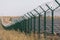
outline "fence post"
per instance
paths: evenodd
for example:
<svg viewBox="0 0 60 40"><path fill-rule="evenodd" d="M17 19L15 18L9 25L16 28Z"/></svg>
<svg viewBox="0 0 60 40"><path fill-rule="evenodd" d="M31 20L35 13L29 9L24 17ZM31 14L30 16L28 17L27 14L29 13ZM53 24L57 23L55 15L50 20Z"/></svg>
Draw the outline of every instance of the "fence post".
<svg viewBox="0 0 60 40"><path fill-rule="evenodd" d="M34 35L35 33L35 29L36 19L35 14L34 16L32 12L29 12L33 15L34 19Z"/></svg>
<svg viewBox="0 0 60 40"><path fill-rule="evenodd" d="M23 19L23 33L25 30L25 19Z"/></svg>
<svg viewBox="0 0 60 40"><path fill-rule="evenodd" d="M29 24L30 18L26 15L24 15L28 18L27 23L28 21L28 26L27 33L31 32L30 31L29 28Z"/></svg>
<svg viewBox="0 0 60 40"><path fill-rule="evenodd" d="M40 22L41 18L40 20L41 16L39 12L38 14L38 11L34 9L35 12L39 15L38 20L38 39L40 39L40 29L41 25Z"/></svg>
<svg viewBox="0 0 60 40"><path fill-rule="evenodd" d="M52 10L46 3L46 5L52 12L52 34L54 34L54 10Z"/></svg>
<svg viewBox="0 0 60 40"><path fill-rule="evenodd" d="M26 27L27 27L26 23L27 21L23 15L24 23L24 31L26 35Z"/></svg>
<svg viewBox="0 0 60 40"><path fill-rule="evenodd" d="M22 20L22 22L23 26L22 24L23 27L22 28L24 32L24 20Z"/></svg>
<svg viewBox="0 0 60 40"><path fill-rule="evenodd" d="M32 30L32 17L28 12L27 14L31 17L30 20L30 25L31 23L30 29L30 33Z"/></svg>
<svg viewBox="0 0 60 40"><path fill-rule="evenodd" d="M40 5L39 7L43 10L44 14L44 38L46 38L46 12Z"/></svg>
<svg viewBox="0 0 60 40"><path fill-rule="evenodd" d="M22 20L20 23L21 26L20 29L22 33Z"/></svg>
<svg viewBox="0 0 60 40"><path fill-rule="evenodd" d="M26 19L24 19L24 31L26 35Z"/></svg>
<svg viewBox="0 0 60 40"><path fill-rule="evenodd" d="M21 21L21 32L23 32L23 25L22 27L23 21Z"/></svg>
<svg viewBox="0 0 60 40"><path fill-rule="evenodd" d="M28 34L29 32L29 17L28 19Z"/></svg>
<svg viewBox="0 0 60 40"><path fill-rule="evenodd" d="M36 22L36 18L35 15L31 12L29 13L31 13L33 17L34 27L33 26L34 32L33 30L34 35L32 36L34 36L34 40L36 40L36 34L35 36L36 31L35 33L36 29L35 30L36 24L35 26Z"/></svg>
<svg viewBox="0 0 60 40"><path fill-rule="evenodd" d="M22 20L22 31L24 31L24 20Z"/></svg>

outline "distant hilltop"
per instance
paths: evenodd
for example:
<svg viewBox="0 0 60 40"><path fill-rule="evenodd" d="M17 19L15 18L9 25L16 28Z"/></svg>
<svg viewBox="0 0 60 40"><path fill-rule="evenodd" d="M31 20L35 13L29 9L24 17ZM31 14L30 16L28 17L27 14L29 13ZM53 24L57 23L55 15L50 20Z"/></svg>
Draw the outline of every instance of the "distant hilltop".
<svg viewBox="0 0 60 40"><path fill-rule="evenodd" d="M0 20L9 21L7 20L16 19L14 20L18 19L18 21L21 17L22 19L22 16L0 16ZM60 16L54 16L54 18L60 18ZM50 16L46 16L50 18L52 17ZM43 15L42 17L44 17Z"/></svg>
<svg viewBox="0 0 60 40"><path fill-rule="evenodd" d="M17 18L22 16L0 16L0 18Z"/></svg>
<svg viewBox="0 0 60 40"><path fill-rule="evenodd" d="M5 24L3 25L7 25L13 23L17 21L18 22L20 20L21 16L0 16L0 23Z"/></svg>
<svg viewBox="0 0 60 40"><path fill-rule="evenodd" d="M4 25L8 25L13 24L17 22L20 22L22 19L21 20L22 16L0 16L0 23L2 23ZM60 19L60 16L54 16L55 19ZM51 19L51 16L47 16L49 17L45 17ZM41 17L44 18L44 16Z"/></svg>

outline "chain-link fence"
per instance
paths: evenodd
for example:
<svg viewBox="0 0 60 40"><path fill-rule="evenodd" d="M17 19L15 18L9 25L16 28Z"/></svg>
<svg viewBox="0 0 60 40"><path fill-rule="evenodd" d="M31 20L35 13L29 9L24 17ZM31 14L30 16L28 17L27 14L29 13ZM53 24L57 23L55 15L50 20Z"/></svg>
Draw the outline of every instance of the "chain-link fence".
<svg viewBox="0 0 60 40"><path fill-rule="evenodd" d="M47 35L50 34L54 35L54 33L60 33L59 29L60 31L60 19L55 19L56 14L58 16L60 16L60 15L58 15L60 12L59 13L60 9L60 1L59 0L55 0L53 1L50 3L50 2L39 6L26 14L23 14L25 15L21 18L24 20L20 20L22 21L15 23L13 26L12 24L10 28L11 30L12 28L11 27L14 27L15 31L17 28L22 32L25 32L25 34L28 34L31 35L29 34L34 33L34 38L36 33L37 35L38 33L38 39L40 40L40 34L43 33L44 33L44 35L45 39ZM47 40L47 39L46 38L46 40Z"/></svg>

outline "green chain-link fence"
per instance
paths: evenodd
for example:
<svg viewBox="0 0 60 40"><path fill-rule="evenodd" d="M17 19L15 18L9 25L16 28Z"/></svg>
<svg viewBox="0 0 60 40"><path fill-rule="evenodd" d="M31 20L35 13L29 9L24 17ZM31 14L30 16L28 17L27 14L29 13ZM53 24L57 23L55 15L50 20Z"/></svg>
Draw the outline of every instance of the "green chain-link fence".
<svg viewBox="0 0 60 40"><path fill-rule="evenodd" d="M40 9L41 9L41 10L39 10L40 11L42 10L42 12L39 13L38 10L35 9L33 10L36 14L33 13L32 11L26 14L28 14L23 16L23 20L14 24L14 25L11 25L10 27L7 27L7 29L12 29L12 28L14 29L17 30L17 28L22 32L25 32L26 34L31 34L31 33L34 33L35 34L37 32L39 39L40 39L40 33L42 33L43 32L46 39L46 35L47 35L47 11L49 11L50 10L51 11L51 29L50 28L51 32L50 33L54 35L54 33L55 31L54 31L54 11L60 7L60 3L57 0L55 0L55 2L58 6L53 9L53 7L51 6L52 4L50 5L49 4L45 4L46 7L48 8L46 11L42 6L39 6ZM43 13L43 16L41 15ZM42 21L42 19L44 20ZM43 24L43 27L42 27ZM27 15L29 15L27 16ZM37 16L37 15L39 15ZM37 26L37 25L39 25ZM44 12L44 13L43 12ZM49 13L48 13L49 14ZM28 17L29 16L29 17ZM27 19L26 19L27 18Z"/></svg>

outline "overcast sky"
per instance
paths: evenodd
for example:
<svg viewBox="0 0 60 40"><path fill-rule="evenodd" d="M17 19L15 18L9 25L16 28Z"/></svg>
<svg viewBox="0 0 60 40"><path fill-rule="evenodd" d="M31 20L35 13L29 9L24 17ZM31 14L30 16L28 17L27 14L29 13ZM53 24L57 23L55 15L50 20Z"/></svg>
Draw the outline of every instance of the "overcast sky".
<svg viewBox="0 0 60 40"><path fill-rule="evenodd" d="M42 4L46 2L49 2L53 0L0 0L0 16L21 16L26 13L37 7Z"/></svg>

